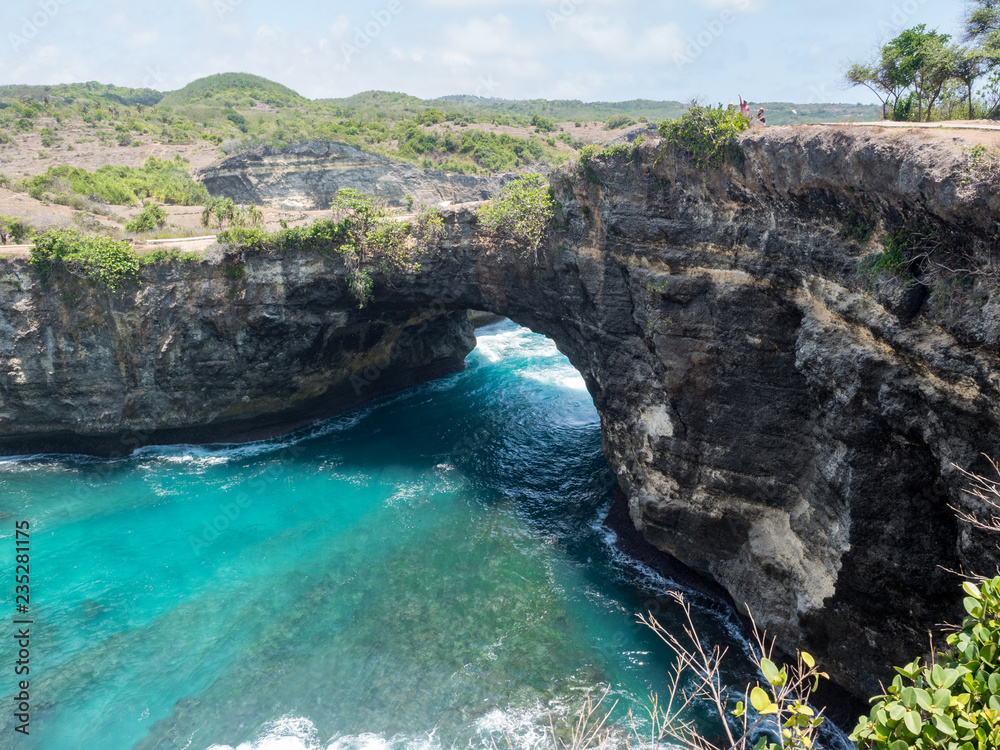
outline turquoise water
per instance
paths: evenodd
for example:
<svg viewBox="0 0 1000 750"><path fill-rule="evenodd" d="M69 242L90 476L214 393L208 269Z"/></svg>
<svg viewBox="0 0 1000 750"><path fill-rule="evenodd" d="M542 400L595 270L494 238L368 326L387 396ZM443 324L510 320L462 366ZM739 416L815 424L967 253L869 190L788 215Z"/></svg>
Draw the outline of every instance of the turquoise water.
<svg viewBox="0 0 1000 750"><path fill-rule="evenodd" d="M575 710L583 694L610 686L619 720L665 684L671 655L633 616L652 607L672 618L662 594L669 584L618 554L601 522L611 503L614 478L601 453L599 420L581 378L548 340L508 323L481 330L466 370L292 435L249 445L151 448L119 461L56 455L0 460L1 570L13 570L13 523L31 522L31 736L14 736L10 711L0 714L0 746L26 748L351 749L477 747L508 736L516 749L545 746L544 725ZM703 601L699 616L711 637L728 641L738 659L744 652L725 614ZM14 691L11 669L0 669L0 696ZM4 607L13 612L14 586L5 582Z"/></svg>

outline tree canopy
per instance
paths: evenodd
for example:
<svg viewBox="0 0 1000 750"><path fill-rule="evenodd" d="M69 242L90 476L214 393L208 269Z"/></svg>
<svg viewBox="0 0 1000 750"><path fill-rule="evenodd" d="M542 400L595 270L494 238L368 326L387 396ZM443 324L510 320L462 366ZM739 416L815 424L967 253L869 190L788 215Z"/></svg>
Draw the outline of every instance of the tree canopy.
<svg viewBox="0 0 1000 750"><path fill-rule="evenodd" d="M994 74L980 97L979 116L996 116L1000 108L1000 0L972 0L965 22L966 45L952 43L951 37L921 24L905 30L882 45L874 60L852 62L844 74L850 84L864 86L878 95L883 107L883 116L889 119L929 121L935 116L935 108L948 110L940 115L946 119L961 117L976 118L977 110L974 94L977 82L989 73Z"/></svg>

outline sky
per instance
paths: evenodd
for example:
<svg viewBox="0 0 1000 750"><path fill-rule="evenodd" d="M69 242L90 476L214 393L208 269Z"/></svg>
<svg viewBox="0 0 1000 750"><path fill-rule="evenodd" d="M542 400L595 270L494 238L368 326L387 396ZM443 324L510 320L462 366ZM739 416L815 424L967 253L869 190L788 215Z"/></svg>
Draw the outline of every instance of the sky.
<svg viewBox="0 0 1000 750"><path fill-rule="evenodd" d="M271 0L173 0L166 2L111 0L3 0L0 9L0 84L48 84L90 81L169 91L214 72L249 72L275 80L310 98L342 97L370 89L397 91L427 99L457 93L505 99L580 99L586 101L663 100L721 102L742 97L755 101L876 103L875 97L863 88L848 88L842 81L847 63L872 58L880 43L919 23L959 37L963 0L474 0Z"/></svg>

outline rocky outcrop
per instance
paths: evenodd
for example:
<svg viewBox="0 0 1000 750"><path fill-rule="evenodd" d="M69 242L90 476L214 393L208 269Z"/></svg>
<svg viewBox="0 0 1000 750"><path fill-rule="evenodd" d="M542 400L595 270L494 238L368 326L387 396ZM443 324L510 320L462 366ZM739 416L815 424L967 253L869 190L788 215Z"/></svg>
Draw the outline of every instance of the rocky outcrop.
<svg viewBox="0 0 1000 750"><path fill-rule="evenodd" d="M339 188L353 188L382 198L391 206L406 206L410 197L415 204L437 205L443 202L457 203L485 200L494 195L503 182L503 178L495 177L486 178L421 169L339 143L314 141L278 149L266 146L238 153L201 172L199 176L211 195L228 197L241 204L253 204L288 210L321 210L327 208Z"/></svg>
<svg viewBox="0 0 1000 750"><path fill-rule="evenodd" d="M863 694L925 647L927 627L960 616L957 579L945 569L992 571L997 556L992 540L957 522L950 505L970 507L957 466L981 471L1000 440L1000 319L993 259L1000 204L996 183L969 172L959 145L934 134L779 128L744 136L740 164L702 170L655 139L578 174L553 176L558 228L537 253L482 235L472 205L446 211L447 235L420 259L421 271L377 285L374 303L360 312L347 299L342 265L307 251L159 267L140 287L73 300L41 289L24 265L6 263L0 273L0 363L4 374L0 423L4 447L71 439L88 448L136 429L152 440L188 431L194 436L316 416L353 380L357 397L422 369L452 368L470 344L463 311L468 308L505 315L551 337L582 374L601 414L605 454L629 500L631 519L651 543L714 578L788 649L807 647L843 685ZM879 240L903 228L904 263L890 253L872 271L866 261L883 250ZM414 343L398 368L391 354L408 340Z"/></svg>

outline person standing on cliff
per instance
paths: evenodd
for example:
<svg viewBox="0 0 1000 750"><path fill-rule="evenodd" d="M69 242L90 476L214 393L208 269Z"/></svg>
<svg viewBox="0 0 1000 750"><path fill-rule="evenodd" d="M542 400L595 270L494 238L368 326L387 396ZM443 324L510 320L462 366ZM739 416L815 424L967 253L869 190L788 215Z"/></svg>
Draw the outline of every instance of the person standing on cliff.
<svg viewBox="0 0 1000 750"><path fill-rule="evenodd" d="M764 109L761 107L757 113L757 120L761 125L765 125Z"/></svg>
<svg viewBox="0 0 1000 750"><path fill-rule="evenodd" d="M740 105L740 110L742 114L748 121L748 122L752 121L750 108L748 102L742 99L742 95L739 95Z"/></svg>

